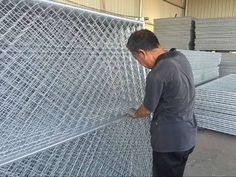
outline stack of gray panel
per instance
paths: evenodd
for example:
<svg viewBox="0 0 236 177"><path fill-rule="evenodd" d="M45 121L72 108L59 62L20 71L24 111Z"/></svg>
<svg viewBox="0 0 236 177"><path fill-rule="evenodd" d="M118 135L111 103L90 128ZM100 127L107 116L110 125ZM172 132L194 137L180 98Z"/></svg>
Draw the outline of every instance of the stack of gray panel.
<svg viewBox="0 0 236 177"><path fill-rule="evenodd" d="M200 86L196 88L196 93L195 112L199 127L201 127L213 130L230 134L236 135L236 78L236 74L231 74L210 82L206 84Z"/></svg>
<svg viewBox="0 0 236 177"><path fill-rule="evenodd" d="M220 76L224 76L230 74L236 74L236 54L234 53L222 53L222 57L221 62L219 66L219 68Z"/></svg>
<svg viewBox="0 0 236 177"><path fill-rule="evenodd" d="M135 61L125 46L127 39L132 32L143 28L143 22L113 16L43 0L2 0L0 4L0 176L117 176L151 176L151 152L149 140L149 120L137 120L129 119L125 116L129 107L137 107L142 100L144 93L146 70Z"/></svg>
<svg viewBox="0 0 236 177"><path fill-rule="evenodd" d="M154 32L158 38L160 43L162 47L166 48L170 48L189 49L194 49L194 22L192 17L178 17L176 18L168 18L154 19Z"/></svg>
<svg viewBox="0 0 236 177"><path fill-rule="evenodd" d="M225 51L236 50L236 18L209 18L207 19L197 19L195 22L196 25L195 30L196 35L195 44L195 49L198 50L218 50Z"/></svg>
<svg viewBox="0 0 236 177"><path fill-rule="evenodd" d="M191 64L194 76L194 79L195 85L198 85L219 77L219 69L218 65L220 64L221 57L221 53L217 53L200 51L182 50L178 50L181 52L186 56L190 63Z"/></svg>

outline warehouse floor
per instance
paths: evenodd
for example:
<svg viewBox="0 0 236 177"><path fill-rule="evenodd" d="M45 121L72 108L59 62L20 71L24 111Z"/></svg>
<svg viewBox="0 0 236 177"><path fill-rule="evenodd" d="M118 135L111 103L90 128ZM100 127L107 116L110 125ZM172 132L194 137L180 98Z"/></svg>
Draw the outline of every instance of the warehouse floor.
<svg viewBox="0 0 236 177"><path fill-rule="evenodd" d="M198 134L197 145L194 151L190 156L187 165L186 164L185 176L236 176L236 136L229 135L208 130L199 130Z"/></svg>

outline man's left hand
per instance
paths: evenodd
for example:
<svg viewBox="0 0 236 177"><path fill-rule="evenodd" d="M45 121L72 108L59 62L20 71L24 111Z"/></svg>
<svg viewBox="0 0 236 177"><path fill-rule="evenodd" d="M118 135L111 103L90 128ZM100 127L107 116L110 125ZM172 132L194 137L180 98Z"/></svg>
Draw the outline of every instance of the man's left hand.
<svg viewBox="0 0 236 177"><path fill-rule="evenodd" d="M133 108L130 108L127 114L129 116L133 118L143 118L148 117L151 113L143 104L142 105L141 104L137 110Z"/></svg>
<svg viewBox="0 0 236 177"><path fill-rule="evenodd" d="M135 116L136 110L137 109L131 108L130 108L127 114L129 116L133 118L137 117Z"/></svg>

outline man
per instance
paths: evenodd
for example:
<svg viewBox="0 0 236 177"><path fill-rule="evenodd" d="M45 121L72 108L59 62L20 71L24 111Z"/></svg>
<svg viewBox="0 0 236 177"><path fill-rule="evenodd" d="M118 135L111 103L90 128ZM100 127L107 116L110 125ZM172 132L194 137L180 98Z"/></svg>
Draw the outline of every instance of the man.
<svg viewBox="0 0 236 177"><path fill-rule="evenodd" d="M196 140L197 126L193 110L195 91L193 76L190 64L184 55L174 49L167 51L161 48L158 39L153 32L146 30L142 30L132 33L128 40L127 47L138 62L145 67L151 69L146 79L146 84L145 95L143 103L137 110L133 109L133 108L129 110L128 115L134 118L146 117L153 113L150 131L151 133L151 143L153 151L153 176L158 176L165 177L172 176L179 177L183 176L186 163L189 155L194 149Z"/></svg>

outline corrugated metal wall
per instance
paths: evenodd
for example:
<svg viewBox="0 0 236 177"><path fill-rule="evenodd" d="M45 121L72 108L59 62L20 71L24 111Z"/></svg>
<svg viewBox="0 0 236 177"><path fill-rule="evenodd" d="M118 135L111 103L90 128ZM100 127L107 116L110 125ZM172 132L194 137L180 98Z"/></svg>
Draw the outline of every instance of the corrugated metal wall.
<svg viewBox="0 0 236 177"><path fill-rule="evenodd" d="M100 0L54 0L56 1L70 4L86 6L87 7L93 8L98 10L102 10L108 12L114 13L127 16L138 17L140 16L140 2L141 0Z"/></svg>
<svg viewBox="0 0 236 177"><path fill-rule="evenodd" d="M160 13L159 17L162 18L171 17L175 17L175 15L179 16L177 17L184 16L184 10L181 8L170 4L162 0L160 2ZM184 1L180 0L174 0L176 1L172 0L172 1L169 0L169 2L173 2L172 3L183 7L184 5Z"/></svg>
<svg viewBox="0 0 236 177"><path fill-rule="evenodd" d="M146 21L146 28L153 30L153 19L157 18L174 17L176 13L178 17L179 16L184 16L184 10L171 4L166 2L163 0L55 0L55 1L72 4L76 5L80 5L92 8L109 12L126 16L137 17L147 17L150 19ZM167 0L170 2L179 6L183 6L185 0Z"/></svg>
<svg viewBox="0 0 236 177"><path fill-rule="evenodd" d="M104 1L105 10L119 14L121 14L129 16L135 16L139 17L140 15L140 0L108 0Z"/></svg>
<svg viewBox="0 0 236 177"><path fill-rule="evenodd" d="M187 9L186 14L187 16L191 16L199 18L204 18L223 17L236 17L236 0L187 0Z"/></svg>
<svg viewBox="0 0 236 177"><path fill-rule="evenodd" d="M174 17L176 13L178 17L179 16L183 16L184 15L184 11L183 9L166 2L163 0L143 0L143 16L145 17L149 17L149 19L146 24L146 28L153 30L153 23L154 23L153 19L159 18ZM185 0L167 0L170 2L179 6L183 6Z"/></svg>
<svg viewBox="0 0 236 177"><path fill-rule="evenodd" d="M61 2L67 4L80 5L93 8L98 9L100 9L100 0L91 0L93 1L89 0L55 0L53 1Z"/></svg>

